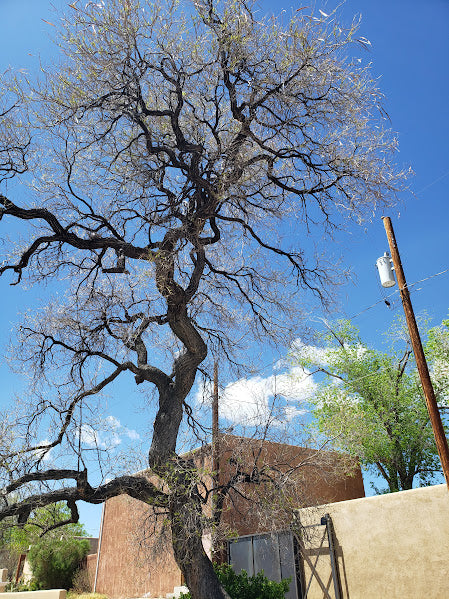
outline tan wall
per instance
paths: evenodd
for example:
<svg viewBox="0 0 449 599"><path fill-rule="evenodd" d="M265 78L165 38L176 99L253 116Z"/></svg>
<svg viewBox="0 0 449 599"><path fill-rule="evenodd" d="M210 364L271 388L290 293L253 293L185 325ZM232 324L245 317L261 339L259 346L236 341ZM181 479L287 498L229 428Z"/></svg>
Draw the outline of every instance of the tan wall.
<svg viewBox="0 0 449 599"><path fill-rule="evenodd" d="M55 590L42 590L36 591L14 592L0 593L0 598L3 599L66 599L66 590L62 589Z"/></svg>
<svg viewBox="0 0 449 599"><path fill-rule="evenodd" d="M87 555L85 563L85 568L87 572L88 576L88 580L91 592L93 590L97 563L97 553Z"/></svg>
<svg viewBox="0 0 449 599"><path fill-rule="evenodd" d="M336 547L342 590L342 599L447 599L449 595L449 494L445 484L408 491L336 503L316 508L300 510L300 518L303 525L319 523L320 517L327 513L331 515L335 531ZM309 558L314 563L318 556L317 570L322 583L334 598L327 541L318 549L325 527L305 528L305 544ZM321 599L326 596L314 578L307 599ZM310 578L310 568L305 564L306 579Z"/></svg>
<svg viewBox="0 0 449 599"><path fill-rule="evenodd" d="M96 590L112 598L148 596L153 597L164 596L182 583L181 575L173 556L169 531L161 531L161 519L155 524L151 510L142 503L126 496L120 496L106 501ZM322 452L327 461L316 467L316 460L310 460L310 465L297 469L298 477L296 505L309 505L317 501L321 503L363 496L364 492L360 468L356 469L355 477L336 475L334 466L338 455ZM258 512L252 510L250 503L238 501L232 509L225 509L224 518L227 525L240 535L260 531ZM284 463L293 462L297 464L312 457L312 451L276 443L266 443L259 459L261 464L271 463L276 459ZM222 477L232 474L229 459L237 445L243 462L249 461L249 455L257 452L257 442L242 447L240 438L228 436L227 443L222 445L221 458ZM206 473L210 473L210 449L194 452L196 464Z"/></svg>
<svg viewBox="0 0 449 599"><path fill-rule="evenodd" d="M2 568L1 570L0 568L0 593L2 593L7 585L8 583L8 571L6 568Z"/></svg>

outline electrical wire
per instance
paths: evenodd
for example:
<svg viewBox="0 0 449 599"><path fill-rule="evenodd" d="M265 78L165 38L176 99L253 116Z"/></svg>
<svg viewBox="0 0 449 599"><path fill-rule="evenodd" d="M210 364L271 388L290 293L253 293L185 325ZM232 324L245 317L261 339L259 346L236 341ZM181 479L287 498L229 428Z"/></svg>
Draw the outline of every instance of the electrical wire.
<svg viewBox="0 0 449 599"><path fill-rule="evenodd" d="M396 290L387 295L348 318L349 320L353 320L363 314L374 308L379 304L384 303L395 295L399 295L399 289L394 289ZM449 272L449 268L448 268L407 285L408 289L414 293L422 289L413 290L414 287L419 284ZM265 372L268 368L272 369L274 365L283 360L285 356L279 355L278 357L257 368L256 372L250 374L255 377L257 374ZM241 400L244 403L253 404L253 402L248 402ZM449 172L447 173L439 178L444 178ZM378 374L377 370L374 374Z"/></svg>
<svg viewBox="0 0 449 599"><path fill-rule="evenodd" d="M421 193L425 190L427 189L444 178L449 175L449 171L447 171L433 181L422 188L417 192L416 191L416 195L420 194Z"/></svg>
<svg viewBox="0 0 449 599"><path fill-rule="evenodd" d="M396 289L395 291L388 295L384 297L383 297L371 305L361 310L361 311L350 317L347 319L352 320L356 318L362 314L370 310L376 306L381 303L385 303L385 300L387 300L395 295L399 294L399 291Z"/></svg>
<svg viewBox="0 0 449 599"><path fill-rule="evenodd" d="M390 306L388 300L393 297L399 295L399 290L395 289L393 292L383 297L369 306L363 309L349 318L349 320L353 320L356 318L372 309L381 303L386 303L391 309L395 309L395 306ZM415 286L419 284L449 272L449 268L419 280L407 285L407 288L414 293L422 289L418 289L412 291ZM272 367L280 361L283 360L283 355L265 364L256 370L257 373L261 373ZM442 179L449 175L449 171L447 171L430 183L416 192L416 196ZM377 375L386 368L381 368L376 371L352 381L344 382L347 384L351 384L357 382L362 379ZM255 405L254 402L243 400L239 400L239 403L246 403L251 405ZM307 378L312 376L312 372L304 377ZM276 377L276 373L274 373L274 377Z"/></svg>
<svg viewBox="0 0 449 599"><path fill-rule="evenodd" d="M378 304L385 303L385 301L394 296L399 295L399 291L397 288L396 290L363 309L357 313L350 317L348 317L349 320L353 320L361 315L377 306ZM434 278L440 276L449 272L449 268L444 270L437 273L431 275L407 285L408 289L414 293L422 289L415 290L413 291L413 287L419 284ZM283 360L283 356L280 355L279 357L266 363L257 369L257 373L261 373L272 367L277 363L282 360Z"/></svg>
<svg viewBox="0 0 449 599"><path fill-rule="evenodd" d="M352 320L356 318L365 312L366 312L381 303L385 303L385 300L387 300L395 295L399 294L399 290L397 289L390 294L386 296L352 316L348 319ZM449 272L449 268L444 270L424 278L407 285L408 290L410 291L417 285L424 282L441 275L445 274ZM422 289L417 289L411 292L414 293Z"/></svg>
<svg viewBox="0 0 449 599"><path fill-rule="evenodd" d="M424 282L428 280L447 273L448 271L449 273L449 268L429 276L423 279L417 281L408 286L409 289L418 284L422 282Z"/></svg>

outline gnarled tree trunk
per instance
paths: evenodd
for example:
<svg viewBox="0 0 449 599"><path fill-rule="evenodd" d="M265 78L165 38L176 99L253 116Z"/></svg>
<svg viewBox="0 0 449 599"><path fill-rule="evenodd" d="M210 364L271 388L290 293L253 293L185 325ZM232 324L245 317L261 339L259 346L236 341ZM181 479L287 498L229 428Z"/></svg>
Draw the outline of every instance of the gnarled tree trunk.
<svg viewBox="0 0 449 599"><path fill-rule="evenodd" d="M192 599L229 599L229 595L224 590L220 584L211 562L205 552L202 541L203 519L201 500L195 488L189 493L186 488L186 493L176 492L171 498L170 517L172 541L175 559L184 576L186 584L190 591Z"/></svg>

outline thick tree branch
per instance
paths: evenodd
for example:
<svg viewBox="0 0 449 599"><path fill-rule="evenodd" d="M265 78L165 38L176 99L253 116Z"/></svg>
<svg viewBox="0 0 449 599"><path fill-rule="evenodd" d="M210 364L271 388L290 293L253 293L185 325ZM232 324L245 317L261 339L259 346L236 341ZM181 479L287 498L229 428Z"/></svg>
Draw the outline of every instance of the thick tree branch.
<svg viewBox="0 0 449 599"><path fill-rule="evenodd" d="M159 507L167 507L167 495L159 490L146 478L142 476L120 476L109 482L95 488L90 486L86 480L82 480L74 487L63 488L32 495L21 501L0 508L0 521L13 516L18 517L19 523L25 523L31 512L39 508L61 501L73 502L82 500L88 503L99 504L115 496L126 494L145 503ZM49 480L62 480L55 478L54 472Z"/></svg>

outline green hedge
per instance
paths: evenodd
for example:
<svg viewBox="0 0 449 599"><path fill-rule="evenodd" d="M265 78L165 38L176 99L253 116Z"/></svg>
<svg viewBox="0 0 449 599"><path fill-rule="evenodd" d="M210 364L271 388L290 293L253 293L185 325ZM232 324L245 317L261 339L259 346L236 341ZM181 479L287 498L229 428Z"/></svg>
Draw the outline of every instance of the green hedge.
<svg viewBox="0 0 449 599"><path fill-rule="evenodd" d="M244 569L238 575L234 572L231 566L227 565L213 566L223 587L232 599L285 599L285 594L289 588L290 580L283 580L280 582L271 581L261 572L250 578ZM191 599L190 593L181 595L181 599Z"/></svg>
<svg viewBox="0 0 449 599"><path fill-rule="evenodd" d="M67 590L71 588L73 576L79 567L81 562L88 553L89 549L89 541L81 539L67 538L59 540L54 539L48 540L44 538L43 542L33 545L29 551L28 556L34 579L40 589L53 589L62 588Z"/></svg>

